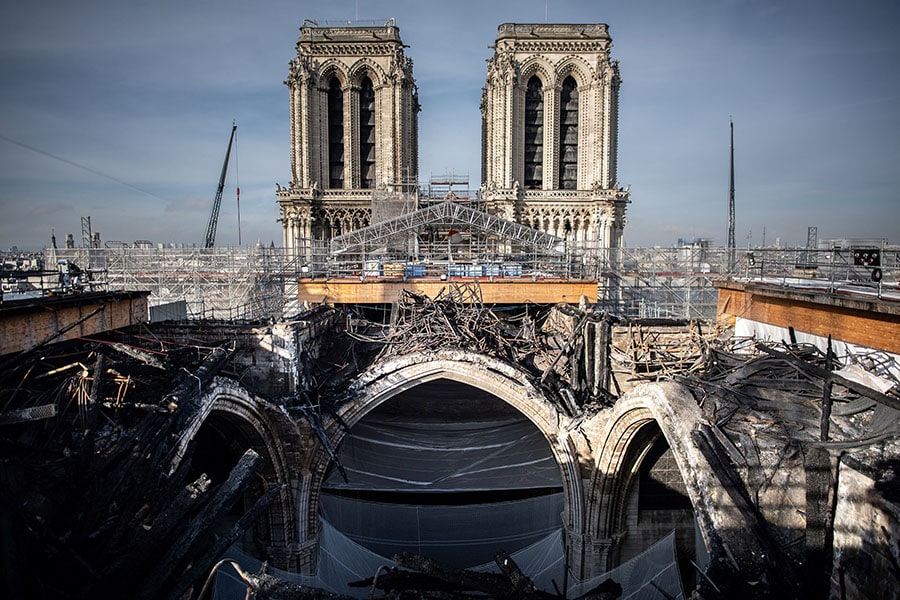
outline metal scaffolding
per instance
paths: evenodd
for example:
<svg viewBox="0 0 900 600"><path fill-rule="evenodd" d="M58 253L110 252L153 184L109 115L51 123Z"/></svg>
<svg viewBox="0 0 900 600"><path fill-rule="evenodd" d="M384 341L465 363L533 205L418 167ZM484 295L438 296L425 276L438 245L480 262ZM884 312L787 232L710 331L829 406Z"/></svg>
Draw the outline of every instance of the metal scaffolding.
<svg viewBox="0 0 900 600"><path fill-rule="evenodd" d="M625 317L660 318L715 318L718 291L713 282L727 280L755 281L775 286L793 286L812 287L831 293L839 293L850 289L880 297L887 293L897 296L900 273L900 248L882 243L878 246L815 248L752 248L733 254L731 249L695 246L668 248L626 248L610 249L606 258L598 266L598 304L608 312Z"/></svg>
<svg viewBox="0 0 900 600"><path fill-rule="evenodd" d="M332 238L331 244L332 254L341 254L364 251L376 248L390 240L409 235L416 236L436 226L447 225L466 227L471 230L521 243L535 249L553 254L561 254L565 252L564 241L560 238L451 201L447 201Z"/></svg>
<svg viewBox="0 0 900 600"><path fill-rule="evenodd" d="M324 244L308 241L314 255L300 261L287 249L271 247L239 248L173 248L160 245L108 243L105 248L44 249L43 261L4 255L3 290L10 299L23 290L39 293L116 290L149 290L151 308L183 303L182 316L191 319L255 319L282 318L298 313L298 282L307 278L406 279L421 277L476 280L480 278L566 278L598 281L596 301L602 310L620 317L714 319L717 300L716 280L758 281L773 285L813 287L828 292L861 291L875 297L900 298L900 247L879 242L857 243L842 240L819 248L748 248L732 256L728 248L693 245L671 248L597 248L567 244L564 240L451 203L444 203L335 239L332 252ZM408 241L399 248L389 246L392 235Z"/></svg>
<svg viewBox="0 0 900 600"><path fill-rule="evenodd" d="M201 248L141 247L123 244L108 246L102 249L77 248L57 251L58 260L87 265L89 260L96 266L89 274L90 289L117 290L146 290L151 292L149 300L151 308L184 303L183 316L190 319L252 320L283 317L297 312L297 281L302 275L293 257L280 248Z"/></svg>

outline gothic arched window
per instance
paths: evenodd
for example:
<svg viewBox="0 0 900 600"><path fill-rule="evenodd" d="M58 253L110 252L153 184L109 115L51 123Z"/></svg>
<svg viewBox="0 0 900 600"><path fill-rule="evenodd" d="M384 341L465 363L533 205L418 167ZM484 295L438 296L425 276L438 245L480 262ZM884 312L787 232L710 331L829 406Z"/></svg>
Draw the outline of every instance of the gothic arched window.
<svg viewBox="0 0 900 600"><path fill-rule="evenodd" d="M529 189L541 189L543 181L543 88L541 80L536 76L532 76L528 82L525 97L524 150L525 155L524 164L524 188Z"/></svg>
<svg viewBox="0 0 900 600"><path fill-rule="evenodd" d="M337 78L332 78L329 84L327 103L328 113L328 163L329 173L328 180L330 188L343 188L344 180L344 151L343 102L343 95L340 82Z"/></svg>
<svg viewBox="0 0 900 600"><path fill-rule="evenodd" d="M569 75L563 82L560 98L560 121L559 174L559 189L577 189L578 145L578 96L577 85L574 79Z"/></svg>
<svg viewBox="0 0 900 600"><path fill-rule="evenodd" d="M372 82L368 77L364 77L360 85L359 111L360 151L360 161L361 187L369 189L375 188L375 94Z"/></svg>

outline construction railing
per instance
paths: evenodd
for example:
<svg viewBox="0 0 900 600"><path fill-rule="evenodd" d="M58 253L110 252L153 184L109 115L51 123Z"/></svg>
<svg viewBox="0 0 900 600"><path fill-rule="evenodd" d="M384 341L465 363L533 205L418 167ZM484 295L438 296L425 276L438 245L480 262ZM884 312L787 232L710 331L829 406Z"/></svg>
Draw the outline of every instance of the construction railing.
<svg viewBox="0 0 900 600"><path fill-rule="evenodd" d="M822 249L798 248L754 248L741 251L701 246L599 249L566 243L552 247L506 237L460 235L458 239L420 240L399 250L386 245L380 252L372 249L334 252L322 242L304 244L302 252L273 247L225 248L106 247L44 250L42 269L35 270L35 261L5 260L4 295L10 300L24 287L36 293L115 290L149 290L151 307L184 302L186 318L251 319L281 318L297 313L297 283L309 278L408 279L417 278L475 279L558 278L597 280L597 302L604 311L624 317L710 319L716 317L717 280L761 281L770 285L805 286L835 293L849 291L900 300L900 247L888 245Z"/></svg>
<svg viewBox="0 0 900 600"><path fill-rule="evenodd" d="M829 292L836 292L850 289L880 297L887 293L896 293L900 264L900 246L860 247L820 249L802 248L756 248L745 250L691 246L672 248L622 248L606 250L605 255L596 263L599 283L598 302L608 312L629 317L692 318L715 318L717 293L714 282L725 280L761 281L771 285L810 286Z"/></svg>

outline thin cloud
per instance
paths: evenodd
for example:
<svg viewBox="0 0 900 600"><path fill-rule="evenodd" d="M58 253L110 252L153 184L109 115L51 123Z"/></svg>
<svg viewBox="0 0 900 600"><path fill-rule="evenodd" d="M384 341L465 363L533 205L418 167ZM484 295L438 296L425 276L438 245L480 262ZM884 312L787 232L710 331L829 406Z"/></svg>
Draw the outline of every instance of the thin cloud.
<svg viewBox="0 0 900 600"><path fill-rule="evenodd" d="M900 17L900 4L867 0L857 3L803 0L789 3L640 0L604 4L586 0L531 0L517 4L464 0L440 4L403 0L368 3L340 0L328 4L274 0L258 6L239 1L126 3L101 0L84 4L47 4L12 0L0 6L0 134L75 165L0 140L0 203L5 210L0 246L46 244L49 229L78 231L78 217L89 212L105 238L200 242L209 214L232 120L238 120L238 166L230 175L222 215L234 212L233 186L241 179L242 240L281 240L274 184L290 180L288 94L283 83L303 19L354 19L396 19L413 65L423 105L420 121L420 181L449 170L469 174L473 189L480 185L480 96L499 23L513 22L608 22L622 76L618 178L633 190L625 236L630 245L671 244L698 231L722 240L726 215L729 114L736 123L738 227L759 234L763 226L786 239L805 240L805 221L834 237L861 231L867 236L900 239L897 204L900 113L900 45L893 30ZM236 218L221 221L217 243L237 243Z"/></svg>

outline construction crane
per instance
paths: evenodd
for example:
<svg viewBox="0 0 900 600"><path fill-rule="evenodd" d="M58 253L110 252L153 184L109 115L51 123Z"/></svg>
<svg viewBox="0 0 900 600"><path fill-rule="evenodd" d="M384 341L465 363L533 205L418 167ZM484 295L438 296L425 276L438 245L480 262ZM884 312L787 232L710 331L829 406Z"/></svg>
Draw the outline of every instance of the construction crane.
<svg viewBox="0 0 900 600"><path fill-rule="evenodd" d="M205 248L210 248L214 247L218 219L224 188L228 164L236 130L236 125L234 121L225 157L214 201L207 228L205 243Z"/></svg>

